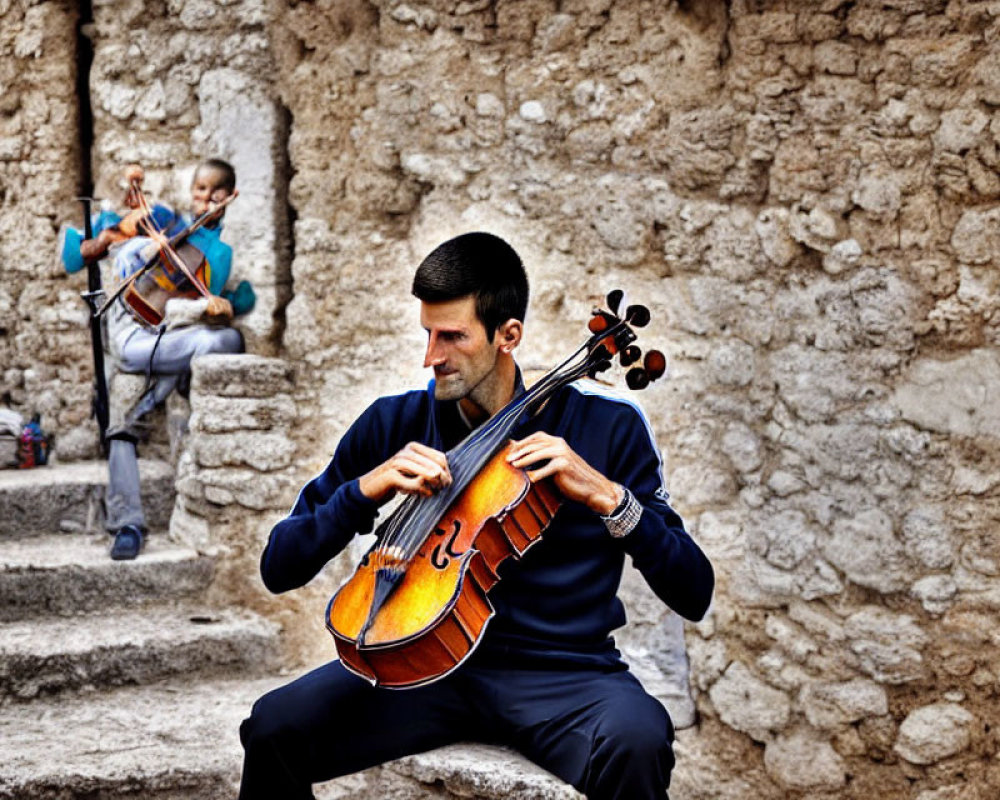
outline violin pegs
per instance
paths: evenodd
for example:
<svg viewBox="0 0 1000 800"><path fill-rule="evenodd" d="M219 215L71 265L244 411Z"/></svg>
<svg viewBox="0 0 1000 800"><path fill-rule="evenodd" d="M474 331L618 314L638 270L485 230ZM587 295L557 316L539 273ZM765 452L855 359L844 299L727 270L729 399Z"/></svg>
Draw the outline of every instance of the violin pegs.
<svg viewBox="0 0 1000 800"><path fill-rule="evenodd" d="M628 367L637 362L641 356L641 351L639 347L635 345L630 345L621 350L619 358L620 364L624 367Z"/></svg>
<svg viewBox="0 0 1000 800"><path fill-rule="evenodd" d="M594 309L592 317L588 323L588 329L593 333L600 333L612 326L615 323L616 319L606 312L599 309Z"/></svg>
<svg viewBox="0 0 1000 800"><path fill-rule="evenodd" d="M609 362L613 355L605 343L602 343L596 346L591 352L591 357L595 363L607 361Z"/></svg>
<svg viewBox="0 0 1000 800"><path fill-rule="evenodd" d="M618 317L619 309L624 298L624 292L620 289L615 289L608 293L606 300L611 313Z"/></svg>
<svg viewBox="0 0 1000 800"><path fill-rule="evenodd" d="M633 390L640 390L645 388L649 385L650 379L648 375L644 369L640 367L635 367L626 372L626 382L629 388Z"/></svg>
<svg viewBox="0 0 1000 800"><path fill-rule="evenodd" d="M611 362L605 359L595 362L588 373L589 377L593 379L599 373L607 370L612 366Z"/></svg>
<svg viewBox="0 0 1000 800"><path fill-rule="evenodd" d="M626 311L626 321L631 325L635 327L641 328L646 326L650 320L650 313L647 307L640 305L629 305Z"/></svg>
<svg viewBox="0 0 1000 800"><path fill-rule="evenodd" d="M649 377L649 381L654 381L663 376L666 370L666 360L664 354L657 350L651 350L646 355L644 361L644 368Z"/></svg>

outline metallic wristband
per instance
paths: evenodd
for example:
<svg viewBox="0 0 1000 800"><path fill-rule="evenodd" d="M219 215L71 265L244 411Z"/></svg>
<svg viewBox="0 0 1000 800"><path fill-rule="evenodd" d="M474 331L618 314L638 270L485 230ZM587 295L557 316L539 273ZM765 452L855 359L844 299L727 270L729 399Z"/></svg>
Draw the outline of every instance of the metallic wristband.
<svg viewBox="0 0 1000 800"><path fill-rule="evenodd" d="M629 489L625 488L623 500L615 510L609 515L601 517L610 535L616 538L624 537L632 531L638 524L643 510L642 506Z"/></svg>

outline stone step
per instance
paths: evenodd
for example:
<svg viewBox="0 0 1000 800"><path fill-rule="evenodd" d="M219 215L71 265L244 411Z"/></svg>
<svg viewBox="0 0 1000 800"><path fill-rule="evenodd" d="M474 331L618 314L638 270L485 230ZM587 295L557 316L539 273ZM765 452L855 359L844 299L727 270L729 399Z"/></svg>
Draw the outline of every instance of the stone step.
<svg viewBox="0 0 1000 800"><path fill-rule="evenodd" d="M28 470L0 470L0 538L20 538L55 532L93 530L101 524L99 508L107 483L107 464L103 460L65 464L52 464ZM141 458L139 463L143 504L148 526L154 529L167 529L174 502L174 470L168 462Z"/></svg>
<svg viewBox="0 0 1000 800"><path fill-rule="evenodd" d="M386 787L385 793L371 796L424 798L441 797L436 791L439 786L447 792L446 797L476 798L480 800L583 800L583 796L572 787L508 748L469 743L462 743L407 757L370 771L364 776L372 788Z"/></svg>
<svg viewBox="0 0 1000 800"><path fill-rule="evenodd" d="M24 539L0 540L0 623L44 615L69 615L108 609L151 604L166 599L196 596L208 588L214 573L215 559L169 542L164 534L151 534L140 557L133 561L112 561L109 556L110 536L101 533L94 535L70 534L47 534Z"/></svg>
<svg viewBox="0 0 1000 800"><path fill-rule="evenodd" d="M277 625L246 611L218 611L187 603L174 603L143 610L15 622L0 626L0 696L21 700L62 691L145 683L175 675L219 675L226 671L255 676L276 668L278 662Z"/></svg>
<svg viewBox="0 0 1000 800"><path fill-rule="evenodd" d="M27 704L8 704L0 715L0 741L4 742L4 758L0 760L0 800L54 800L82 796L96 800L128 797L149 800L212 800L235 796L242 755L237 728L256 698L281 681L272 679L189 682L183 679L93 693L39 699Z"/></svg>
<svg viewBox="0 0 1000 800"><path fill-rule="evenodd" d="M52 800L83 796L96 800L131 797L151 800L215 800L236 795L242 759L238 730L256 698L292 677L288 677L247 680L214 680L191 683L171 680L145 686L121 688L96 694L40 699L31 703L6 706L0 718L0 740L5 743L5 757L0 762L0 800ZM412 757L315 787L318 800L441 800L448 797L475 800L575 800L581 796L541 769L509 750L484 745L460 744Z"/></svg>

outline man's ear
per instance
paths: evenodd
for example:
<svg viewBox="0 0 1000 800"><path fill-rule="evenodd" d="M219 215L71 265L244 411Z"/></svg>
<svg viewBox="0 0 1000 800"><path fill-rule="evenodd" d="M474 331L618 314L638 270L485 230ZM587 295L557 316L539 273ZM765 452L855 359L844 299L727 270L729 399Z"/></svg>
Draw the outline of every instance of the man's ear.
<svg viewBox="0 0 1000 800"><path fill-rule="evenodd" d="M517 319L511 318L499 326L494 336L494 343L502 353L510 354L520 343L523 333L523 323Z"/></svg>

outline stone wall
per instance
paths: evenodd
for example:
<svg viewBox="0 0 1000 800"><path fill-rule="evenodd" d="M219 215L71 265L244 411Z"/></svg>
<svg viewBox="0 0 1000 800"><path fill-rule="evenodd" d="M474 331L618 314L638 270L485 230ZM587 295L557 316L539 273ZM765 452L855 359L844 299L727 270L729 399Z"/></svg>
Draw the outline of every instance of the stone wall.
<svg viewBox="0 0 1000 800"><path fill-rule="evenodd" d="M91 450L96 442L96 428L85 427L90 411L89 338L79 327L87 312L79 293L87 284L66 282L56 258L56 232L63 221L82 218L75 196L81 193L75 27L78 15L73 3L0 2L0 401L27 417L39 412L46 430L58 430L68 451Z"/></svg>
<svg viewBox="0 0 1000 800"><path fill-rule="evenodd" d="M96 426L89 420L92 370L85 305L78 295L87 288L85 274L65 275L57 256L57 233L63 223L82 228L82 210L74 198L84 192L88 173L93 173L93 195L106 207L121 210L124 166L137 161L146 168L145 190L152 199L186 210L194 167L202 159L218 155L236 166L241 196L228 211L223 239L238 244L233 279L250 278L258 297L256 309L238 322L252 351L274 354L280 346L284 309L290 295L290 214L286 201L288 120L275 95L265 4L260 0L179 3L93 2L93 20L81 20L80 9L91 4L22 0L0 3L0 172L0 268L4 277L0 290L0 361L3 367L2 400L25 416L40 412L44 429L55 434L55 453L66 461L87 457L96 452ZM88 76L80 76L85 99L78 94L78 56L84 49L77 30L93 44L93 63ZM81 102L92 110L92 130L81 130ZM92 153L81 154L81 142L93 140Z"/></svg>
<svg viewBox="0 0 1000 800"><path fill-rule="evenodd" d="M602 0L503 3L444 2L292 3L275 28L282 96L293 113L291 201L299 214L285 350L312 372L311 403L330 442L373 394L416 382L422 342L406 287L414 266L433 245L458 232L481 227L506 235L527 260L535 288L523 361L532 368L550 363L576 339L590 305L618 284L650 303L656 317L644 339L667 347L673 379L643 397L665 450L668 484L677 505L719 568L719 593L712 613L687 641L701 721L691 797L884 796L942 798L995 784L997 649L988 624L997 602L998 450L992 389L997 385L998 124L997 4L928 2L643 3Z"/></svg>
<svg viewBox="0 0 1000 800"><path fill-rule="evenodd" d="M247 185L226 229L255 253L249 220L273 221L272 268L254 275L265 287L257 351L274 352L296 365L297 480L323 466L344 427L377 394L420 384L423 338L407 285L419 258L446 237L478 227L505 235L526 258L534 293L521 362L533 376L577 344L591 305L617 285L649 304L655 316L642 341L666 350L672 375L641 396L661 444L673 501L717 566L719 585L713 611L686 637L699 724L685 745L684 797L893 797L932 800L996 795L998 648L990 629L1000 603L1000 448L997 437L1000 176L1000 6L973 0L779 0L661 3L632 0L459 0L271 2L175 2L95 5L95 158L100 193L111 194L120 163L141 159L162 194L181 195L172 170L212 151L236 158L249 143L266 179ZM72 25L63 5L0 3L7 84L28 85L25 60L66 55L26 45L32 25ZM671 673L662 611L636 594L626 581L635 626L620 637L652 682ZM44 244L71 208L38 219L24 180L40 161L20 151L2 164L20 183L4 190L3 231L32 219ZM3 147L53 147L28 118L39 103L55 104L61 86L50 84L3 102ZM0 295L0 317L26 331L25 278L18 271L10 304ZM35 289L55 331L59 292L75 297L46 260L51 285ZM55 367L36 396L87 394L83 367L55 390ZM16 336L8 347L24 402L27 350ZM72 173L72 141L49 159L59 180ZM349 558L320 579L332 588ZM290 278L281 265L286 245L292 253ZM238 232L237 208L253 214Z"/></svg>

